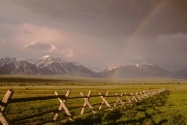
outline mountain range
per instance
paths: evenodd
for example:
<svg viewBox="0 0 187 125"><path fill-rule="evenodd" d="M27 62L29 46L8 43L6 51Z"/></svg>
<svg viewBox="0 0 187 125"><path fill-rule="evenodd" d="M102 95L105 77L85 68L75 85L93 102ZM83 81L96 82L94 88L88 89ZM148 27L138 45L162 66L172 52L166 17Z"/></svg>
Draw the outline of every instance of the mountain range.
<svg viewBox="0 0 187 125"><path fill-rule="evenodd" d="M9 57L1 58L0 61L0 74L4 74L25 75L65 75L73 76L92 77L98 77L98 75L89 69L77 63L69 62L66 61L60 58L55 58L51 56L48 55L38 59L22 60L17 61L15 58Z"/></svg>
<svg viewBox="0 0 187 125"><path fill-rule="evenodd" d="M10 57L5 57L0 59L0 74L3 75L9 74L14 75L56 75L75 76L82 77L103 78L110 78L115 76L115 78L139 78L144 77L142 78L155 77L159 77L180 78L187 78L187 69L183 69L179 71L175 72L170 72L155 65L151 64L143 63L145 64L135 64L116 67L109 67L99 72L95 72L88 68L78 63L74 62L69 62L60 58L56 58L49 55L47 55L41 58L25 60L17 60L16 58Z"/></svg>

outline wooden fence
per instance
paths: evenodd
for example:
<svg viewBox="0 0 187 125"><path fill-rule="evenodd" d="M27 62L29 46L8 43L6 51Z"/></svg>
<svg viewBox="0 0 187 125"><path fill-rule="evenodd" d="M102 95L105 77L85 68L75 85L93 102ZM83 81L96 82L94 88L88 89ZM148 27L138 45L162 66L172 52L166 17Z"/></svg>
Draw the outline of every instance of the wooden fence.
<svg viewBox="0 0 187 125"><path fill-rule="evenodd" d="M161 88L163 89L145 90L141 92L136 92L135 94L131 93L127 94L128 93L124 93L118 94L120 93L116 93L113 95L109 95L109 94L108 90L105 94L98 93L98 95L91 95L91 91L90 90L86 96L83 92L80 92L80 96L73 97L69 97L71 91L69 90L68 89L65 95L61 95L56 91L55 90L55 95L51 96L39 97L19 98L11 99L11 98L14 93L14 91L12 90L8 90L5 95L0 104L0 120L3 125L6 125L13 124L11 120L9 121L7 117L5 115L5 111L8 105L13 103L17 103L31 101L39 100L43 100L58 99L60 104L58 108L54 110L47 111L36 114L24 117L25 118L18 119L16 120L21 120L26 119L37 116L53 112L54 114L52 119L46 122L53 122L57 121L60 114L60 112L64 112L68 117L69 120L74 121L73 115L71 113L68 107L68 105L66 105L67 100L73 99L83 99L84 101L83 105L81 107L80 115L83 115L85 112L85 108L88 107L93 114L95 114L100 110L104 109L103 106L107 107L108 109L113 110L117 105L117 104L122 106L124 107L128 105L133 105L133 104L149 98L155 95L157 95L165 91L165 88ZM94 98L95 97L100 98L101 102L102 103L94 104L94 106L96 105L100 106L97 109L93 107L93 106L89 100L90 98ZM108 101L106 101L110 99L110 97L116 98L116 101L113 102L113 104Z"/></svg>

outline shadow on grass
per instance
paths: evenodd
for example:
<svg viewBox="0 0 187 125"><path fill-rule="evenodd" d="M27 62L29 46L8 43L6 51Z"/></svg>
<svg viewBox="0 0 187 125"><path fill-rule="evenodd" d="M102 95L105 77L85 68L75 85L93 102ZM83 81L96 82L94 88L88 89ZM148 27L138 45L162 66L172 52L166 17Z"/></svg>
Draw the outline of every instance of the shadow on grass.
<svg viewBox="0 0 187 125"><path fill-rule="evenodd" d="M66 122L62 124L66 125L101 125L99 124L108 125L122 125L126 124L130 125L139 124L160 125L165 123L168 122L164 117L158 116L163 113L156 107L164 106L167 100L167 96L169 95L169 91L166 91L156 96L151 97L148 99L142 101L133 105L134 106L129 106L124 108L122 107L115 108L113 111L109 111L99 112L95 115L87 115L83 117L78 118L73 122Z"/></svg>

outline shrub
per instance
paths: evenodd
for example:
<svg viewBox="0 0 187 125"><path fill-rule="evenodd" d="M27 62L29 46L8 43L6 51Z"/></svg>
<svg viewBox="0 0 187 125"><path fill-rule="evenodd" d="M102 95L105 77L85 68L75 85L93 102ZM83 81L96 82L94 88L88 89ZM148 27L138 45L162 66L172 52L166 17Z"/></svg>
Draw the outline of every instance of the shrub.
<svg viewBox="0 0 187 125"><path fill-rule="evenodd" d="M168 125L186 125L187 121L186 117L179 111L175 110L177 111L174 111L168 115L167 119L168 121Z"/></svg>
<svg viewBox="0 0 187 125"><path fill-rule="evenodd" d="M104 122L107 122L112 121L113 122L117 120L118 118L119 120L122 115L119 110L115 110L113 111L106 112L102 118L103 123Z"/></svg>

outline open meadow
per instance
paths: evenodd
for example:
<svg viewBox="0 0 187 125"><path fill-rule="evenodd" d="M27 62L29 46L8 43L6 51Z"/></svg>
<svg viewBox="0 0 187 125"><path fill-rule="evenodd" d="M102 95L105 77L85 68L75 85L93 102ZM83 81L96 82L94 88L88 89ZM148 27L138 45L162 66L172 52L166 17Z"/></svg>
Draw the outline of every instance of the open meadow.
<svg viewBox="0 0 187 125"><path fill-rule="evenodd" d="M179 125L183 125L187 124L187 82L184 80L144 80L146 81L136 79L131 81L132 80L122 80L113 82L109 80L99 79L84 79L76 78L78 79L63 78L61 79L57 77L53 78L41 77L24 77L20 76L16 77L5 76L1 76L0 81L0 99L2 100L7 90L12 89L14 92L12 99L17 99L22 98L21 102L11 103L7 107L4 113L10 123L15 124L52 124L61 124L74 125L81 124L90 125L94 124L97 125L104 124L109 125L138 124L153 125L158 124ZM105 110L99 110L96 114L92 115L92 110L87 107L84 114L80 117L81 110L85 101L81 96L80 93L81 92L86 96L89 90L91 91L91 96L89 99L90 104L92 105L94 110L97 111L102 101L101 97L99 95L100 92L103 96L108 90L108 96L106 99L112 108L115 103L118 97L114 93L122 94L120 93L132 93L141 92L144 90L150 90L159 89L164 88L167 90L158 95L155 95L149 98L143 99L141 101L132 103L133 104L127 103L123 106L119 103L112 111L106 105L102 105ZM65 95L68 90L72 91L71 92L65 103L74 120L73 122L69 120L63 109L54 123L52 120L59 107L60 103L58 99L54 98L47 100L42 100L28 101L23 99L33 97L38 97L55 96L54 92L57 91L61 95ZM125 102L127 102L126 95L120 98Z"/></svg>

